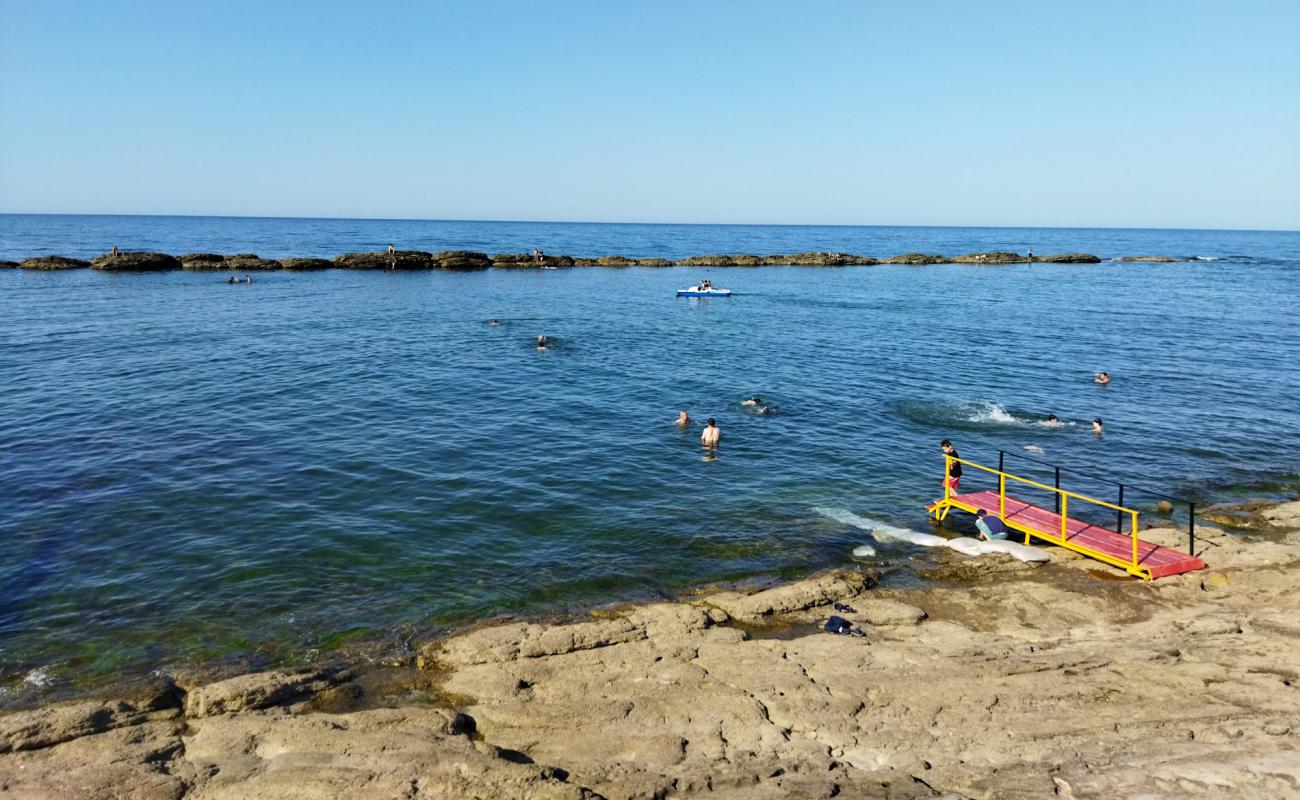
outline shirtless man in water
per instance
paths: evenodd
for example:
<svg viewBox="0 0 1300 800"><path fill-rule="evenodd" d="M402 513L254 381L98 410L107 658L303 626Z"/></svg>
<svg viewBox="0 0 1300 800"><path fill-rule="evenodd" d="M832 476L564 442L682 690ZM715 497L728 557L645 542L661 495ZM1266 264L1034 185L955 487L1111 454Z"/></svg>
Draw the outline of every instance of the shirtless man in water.
<svg viewBox="0 0 1300 800"><path fill-rule="evenodd" d="M708 418L706 425L701 436L701 441L704 446L712 449L718 445L720 438L720 430L716 425L715 418Z"/></svg>

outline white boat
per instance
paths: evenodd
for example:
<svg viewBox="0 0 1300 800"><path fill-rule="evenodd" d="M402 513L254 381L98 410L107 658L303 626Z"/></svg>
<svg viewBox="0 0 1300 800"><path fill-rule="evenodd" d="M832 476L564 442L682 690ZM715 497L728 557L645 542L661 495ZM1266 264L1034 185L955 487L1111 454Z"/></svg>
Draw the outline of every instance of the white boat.
<svg viewBox="0 0 1300 800"><path fill-rule="evenodd" d="M717 288L710 286L702 288L698 285L683 289L677 290L676 297L729 297L732 292L728 289Z"/></svg>

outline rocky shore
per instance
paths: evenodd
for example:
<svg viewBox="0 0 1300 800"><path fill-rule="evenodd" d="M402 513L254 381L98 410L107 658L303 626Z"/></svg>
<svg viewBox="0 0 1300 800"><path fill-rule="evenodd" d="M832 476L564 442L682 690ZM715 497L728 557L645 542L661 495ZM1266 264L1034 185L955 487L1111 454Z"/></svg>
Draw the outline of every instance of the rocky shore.
<svg viewBox="0 0 1300 800"><path fill-rule="evenodd" d="M0 260L0 269L9 268L50 271L88 268L111 272L151 272L177 270L214 270L237 271L348 269L373 270L429 270L474 271L492 268L529 269L587 267L751 267L777 265L796 266L870 266L880 264L925 265L956 263L998 265L1036 263L1096 264L1103 259L1085 252L1035 256L999 251L966 254L953 257L935 254L908 253L881 260L869 257L835 252L808 252L785 255L760 255L744 254L695 256L676 260L660 258L631 258L617 255L589 258L564 255L496 254L460 250L436 252L401 250L391 253L383 252L342 254L331 260L319 258L266 259L250 253L237 254L191 253L178 256L149 252L106 253L89 261L55 255L36 256L19 262ZM1122 262L1170 262L1195 260L1190 257L1128 256L1110 260Z"/></svg>
<svg viewBox="0 0 1300 800"><path fill-rule="evenodd" d="M1259 519L1267 535L1240 536L1201 527L1197 544L1210 569L1145 583L1058 549L1039 567L995 556L971 559L952 553L934 569L930 588L884 590L866 568L848 568L759 591L703 590L674 602L606 609L580 621L495 623L429 643L410 668L354 671L341 666L247 674L214 682L162 677L124 697L57 704L0 717L0 798L487 798L929 798L1300 797L1300 502L1229 509L1232 519ZM836 602L866 636L836 636L819 629ZM1183 531L1156 528L1143 537L1169 544L1186 542Z"/></svg>

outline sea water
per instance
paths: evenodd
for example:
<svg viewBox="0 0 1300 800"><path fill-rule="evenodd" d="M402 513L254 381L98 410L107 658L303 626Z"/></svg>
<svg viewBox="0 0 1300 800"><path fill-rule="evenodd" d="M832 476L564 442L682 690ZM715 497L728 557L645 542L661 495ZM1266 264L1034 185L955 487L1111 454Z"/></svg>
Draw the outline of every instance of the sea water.
<svg viewBox="0 0 1300 800"><path fill-rule="evenodd" d="M545 271L257 273L254 285L227 286L221 273L0 272L0 679L15 698L196 662L299 663L353 642L381 649L484 617L657 597L708 581L790 575L849 561L853 547L872 542L886 574L901 576L927 557L815 511L830 506L908 530L929 531L923 505L940 494L940 438L951 438L963 457L995 465L1002 450L1201 502L1297 491L1300 234L1252 232L600 225L114 217L0 217L0 257L95 254L111 248L325 256L386 246L677 257L712 252L776 253L820 249L884 256L912 250L953 254L991 249L1198 256L1205 260L1173 264L583 269ZM677 299L673 291L707 277L736 293L729 299ZM711 415L724 433L716 455L700 449L699 425ZM1071 487L1100 494L1114 487L1066 474ZM777 412L759 416L739 401L757 393ZM1051 471L1025 461L1024 471L1050 483ZM684 431L672 423L682 408L696 421ZM1099 369L1115 378L1106 388L1090 381ZM539 333L555 342L544 352L532 346ZM1040 424L1049 412L1066 423L1057 429ZM1104 418L1104 436L1089 432L1093 417ZM1154 505L1130 488L1128 503Z"/></svg>

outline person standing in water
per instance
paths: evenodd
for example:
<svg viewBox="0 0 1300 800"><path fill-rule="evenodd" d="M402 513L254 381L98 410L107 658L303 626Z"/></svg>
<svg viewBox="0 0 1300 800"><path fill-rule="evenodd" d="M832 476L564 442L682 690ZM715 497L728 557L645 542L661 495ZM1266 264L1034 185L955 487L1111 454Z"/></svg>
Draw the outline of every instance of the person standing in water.
<svg viewBox="0 0 1300 800"><path fill-rule="evenodd" d="M1098 436L1102 435L1104 431L1102 420L1098 417L1093 420L1092 427L1093 433Z"/></svg>
<svg viewBox="0 0 1300 800"><path fill-rule="evenodd" d="M1112 380L1107 372L1099 372L1094 374L1094 382L1100 385L1107 385Z"/></svg>
<svg viewBox="0 0 1300 800"><path fill-rule="evenodd" d="M675 424L684 428L689 424L690 420L689 416L686 410L681 410Z"/></svg>
<svg viewBox="0 0 1300 800"><path fill-rule="evenodd" d="M701 443L708 448L716 448L720 440L720 431L714 418L708 418L704 429L701 436Z"/></svg>
<svg viewBox="0 0 1300 800"><path fill-rule="evenodd" d="M941 441L941 449L945 456L951 456L948 470L944 480L945 498L950 493L956 496L962 473L962 466L959 460L959 455L948 438Z"/></svg>

